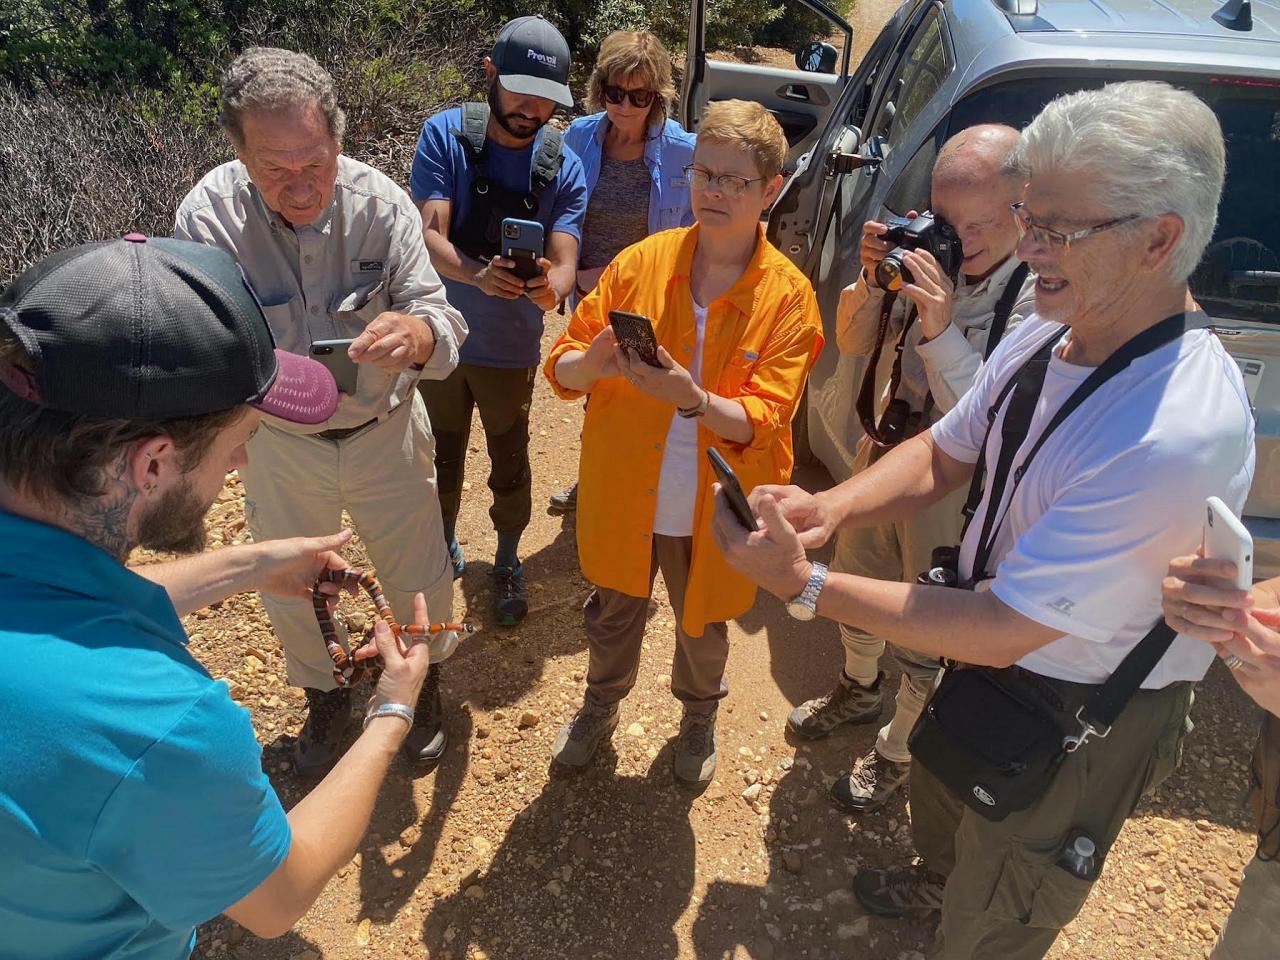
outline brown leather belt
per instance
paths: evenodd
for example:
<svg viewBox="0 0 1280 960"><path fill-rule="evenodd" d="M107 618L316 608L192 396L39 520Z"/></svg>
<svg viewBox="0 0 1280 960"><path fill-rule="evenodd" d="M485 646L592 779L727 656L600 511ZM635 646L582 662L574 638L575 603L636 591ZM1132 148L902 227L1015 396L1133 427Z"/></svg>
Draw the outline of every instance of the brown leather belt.
<svg viewBox="0 0 1280 960"><path fill-rule="evenodd" d="M379 418L375 417L355 427L347 428L333 429L319 432L313 435L319 438L330 441L339 441L347 438L377 423Z"/></svg>

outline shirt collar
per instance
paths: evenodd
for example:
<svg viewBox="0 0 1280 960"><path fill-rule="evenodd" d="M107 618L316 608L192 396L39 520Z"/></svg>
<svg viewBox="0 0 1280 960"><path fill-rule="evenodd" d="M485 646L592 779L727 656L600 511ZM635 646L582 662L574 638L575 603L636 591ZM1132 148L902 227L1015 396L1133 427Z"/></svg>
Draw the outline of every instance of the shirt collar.
<svg viewBox="0 0 1280 960"><path fill-rule="evenodd" d="M99 547L68 531L0 510L0 540L6 544L5 561L1 574L132 610L155 624L157 633L185 647L187 637L167 591L157 584L133 572Z"/></svg>
<svg viewBox="0 0 1280 960"><path fill-rule="evenodd" d="M720 299L728 299L742 314L750 314L754 306L759 280L765 269L766 261L770 254L770 247L762 225L758 225L756 246L752 257L738 280ZM695 223L687 232L678 251L673 279L679 278L690 282L692 261L700 232L700 224Z"/></svg>
<svg viewBox="0 0 1280 960"><path fill-rule="evenodd" d="M958 294L962 293L966 296L984 296L988 291L997 290L1001 293L1021 261L1011 253L988 277L971 285L965 278L962 272L959 276L956 289Z"/></svg>

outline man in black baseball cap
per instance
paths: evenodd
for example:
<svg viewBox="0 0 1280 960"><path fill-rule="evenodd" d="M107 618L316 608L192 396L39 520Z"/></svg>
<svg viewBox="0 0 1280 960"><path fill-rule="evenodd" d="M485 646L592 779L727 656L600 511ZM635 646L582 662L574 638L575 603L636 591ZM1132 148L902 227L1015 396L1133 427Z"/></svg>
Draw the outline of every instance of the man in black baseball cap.
<svg viewBox="0 0 1280 960"><path fill-rule="evenodd" d="M556 308L574 288L588 193L581 159L563 145L561 132L547 124L558 105L571 106L569 47L557 29L541 17L522 17L505 24L485 64L488 102L472 102L440 112L425 121L412 167L410 194L422 213L425 243L451 303L466 320L470 334L459 351L459 365L447 378L418 383L433 425L440 506L455 579L463 575L466 561L455 532L474 408L479 407L491 464L488 485L494 495L490 514L497 542L490 574L493 621L504 626L518 625L528 614L527 586L518 547L531 518L531 468L529 456L529 416L545 313ZM518 271L515 249L523 251Z"/></svg>
<svg viewBox="0 0 1280 960"><path fill-rule="evenodd" d="M261 937L285 933L356 848L391 760L408 731L429 661L426 646L401 647L382 622L374 640L385 663L362 735L336 770L287 816L266 777L249 715L188 651L181 616L245 590L303 598L323 570L346 566L336 553L351 533L246 544L132 570L124 564L133 546L192 553L204 546L203 517L231 471L246 463L245 446L263 413L302 423L324 422L339 400L332 376L316 361L276 351L262 312L231 257L206 245L135 235L63 251L32 267L0 295L0 543L0 645L17 656L0 679L0 908L11 953L26 956L117 956L175 960L190 955L196 925L224 912ZM426 624L426 602L417 595L414 619Z"/></svg>

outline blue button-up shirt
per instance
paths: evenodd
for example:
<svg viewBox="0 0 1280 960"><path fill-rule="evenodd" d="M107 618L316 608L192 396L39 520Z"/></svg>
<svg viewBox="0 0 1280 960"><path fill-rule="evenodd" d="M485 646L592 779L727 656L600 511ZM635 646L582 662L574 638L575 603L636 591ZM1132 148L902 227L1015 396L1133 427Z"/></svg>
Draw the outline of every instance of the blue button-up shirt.
<svg viewBox="0 0 1280 960"><path fill-rule="evenodd" d="M182 625L167 592L77 535L0 511L0 612L0 645L11 657L0 677L0 923L7 956L176 960L190 955L196 925L223 912L253 890L283 862L292 843L288 820L265 774L248 712L189 654Z"/></svg>
<svg viewBox="0 0 1280 960"><path fill-rule="evenodd" d="M692 163L696 138L673 119L668 119L661 125L656 125L649 130L644 152L644 159L652 180L648 230L651 234L667 229L692 225L695 219L690 204L689 182L683 168ZM604 139L609 126L606 112L602 112L574 120L565 134L565 143L582 161L589 198L596 185L601 168Z"/></svg>

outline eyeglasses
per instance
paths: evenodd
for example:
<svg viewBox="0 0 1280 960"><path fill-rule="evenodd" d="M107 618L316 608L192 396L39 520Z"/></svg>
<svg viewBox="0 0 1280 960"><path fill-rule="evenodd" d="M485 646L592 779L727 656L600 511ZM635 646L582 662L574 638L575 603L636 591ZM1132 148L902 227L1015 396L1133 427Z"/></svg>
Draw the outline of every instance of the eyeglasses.
<svg viewBox="0 0 1280 960"><path fill-rule="evenodd" d="M1034 242L1055 252L1065 252L1069 250L1072 243L1112 228L1142 218L1140 214L1132 214L1110 220L1094 226L1070 233L1063 233L1033 222L1031 216L1025 209L1023 201L1010 204L1020 236L1029 233Z"/></svg>
<svg viewBox="0 0 1280 960"><path fill-rule="evenodd" d="M634 107L643 108L649 107L655 96L655 92L644 88L635 88L629 89L610 84L603 87L602 93L606 102L613 105L620 105L627 98Z"/></svg>
<svg viewBox="0 0 1280 960"><path fill-rule="evenodd" d="M702 190L712 185L720 192L731 198L740 198L751 183L763 181L765 177L747 178L729 174L713 174L706 170L691 164L684 167L683 171L693 187Z"/></svg>

